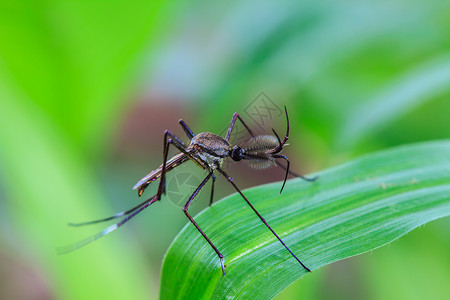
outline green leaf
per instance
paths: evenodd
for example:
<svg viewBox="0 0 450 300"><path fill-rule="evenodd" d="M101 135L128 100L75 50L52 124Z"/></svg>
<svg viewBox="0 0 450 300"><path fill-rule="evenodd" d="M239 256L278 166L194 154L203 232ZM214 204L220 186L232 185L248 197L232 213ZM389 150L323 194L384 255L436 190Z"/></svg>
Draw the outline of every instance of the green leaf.
<svg viewBox="0 0 450 300"><path fill-rule="evenodd" d="M437 141L397 148L365 156L350 162L318 173L319 178L314 184L297 179L288 181L282 195L278 194L282 183L268 184L245 190L244 193L262 215L296 255L313 271L330 263L369 251L391 242L415 228L430 221L450 214L450 141ZM163 264L160 295L160 299L174 299L183 298L202 299L235 298L266 299L274 296L294 281L307 273L292 257L266 228L238 194L234 194L200 213L195 219L224 256L226 266L226 276L222 276L218 257L192 224L188 223L176 238L167 253Z"/></svg>

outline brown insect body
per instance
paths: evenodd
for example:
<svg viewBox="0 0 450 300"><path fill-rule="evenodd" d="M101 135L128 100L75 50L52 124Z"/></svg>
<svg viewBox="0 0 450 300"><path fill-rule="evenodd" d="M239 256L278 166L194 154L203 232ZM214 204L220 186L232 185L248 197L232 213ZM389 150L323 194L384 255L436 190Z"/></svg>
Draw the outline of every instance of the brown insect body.
<svg viewBox="0 0 450 300"><path fill-rule="evenodd" d="M194 157L198 159L203 163L205 168L212 170L222 166L223 160L226 157L230 155L231 148L229 143L223 138L215 134L208 132L200 133L193 138L192 139L190 144L186 150Z"/></svg>
<svg viewBox="0 0 450 300"><path fill-rule="evenodd" d="M277 165L273 156L273 150L280 145L280 141L277 137L269 135L260 135L251 137L240 146L236 146L232 147L227 140L220 136L209 132L200 133L193 137L185 151L193 157L198 165L205 169L212 170L222 166L224 158L229 157L236 161L244 159L248 162L251 167L255 169L263 169ZM150 183L160 178L162 172L163 164L140 180L132 189L138 189L138 194L140 197ZM177 166L189 160L189 156L183 153L179 153L167 161L166 166L166 173L170 171Z"/></svg>
<svg viewBox="0 0 450 300"><path fill-rule="evenodd" d="M289 133L289 121L287 111L285 106L287 124L286 135L282 141L273 129L274 136L268 135L259 135L255 136L239 115L238 112L234 114L225 138L209 132L200 133L195 135L182 119L180 123L191 142L187 146L177 137L166 130L164 136L163 164L140 180L133 188L137 190L140 197L150 183L160 178L158 189L157 193L131 209L103 219L70 225L79 226L102 222L125 216L119 223L112 225L95 235L70 246L61 249L60 253L67 253L79 248L117 229L150 205L161 199L162 194L165 194L165 174L186 161L191 160L209 173L191 196L184 206L183 211L188 218L217 254L220 260L223 275L225 275L225 268L223 256L187 211L193 200L208 181L212 178L212 186L210 200L211 205L213 201L214 185L216 178L213 173L217 171L223 175L272 233L306 271L311 271L295 255L258 212L234 182L233 178L228 175L221 167L224 159L229 158L235 161L245 160L254 168L265 168L276 165L282 168L286 171L284 180L280 192L282 192L289 174L302 178L309 181L313 181L317 178L306 178L289 170L289 161L287 157L280 154L288 139ZM231 146L228 142L236 120L240 121L251 135L250 139L240 145ZM169 146L174 145L180 152L168 160ZM285 166L275 159L284 159L288 165Z"/></svg>
<svg viewBox="0 0 450 300"><path fill-rule="evenodd" d="M203 168L212 170L218 166L222 166L223 158L229 155L231 148L228 141L213 133L206 132L197 134L191 141L185 151L198 161L196 163ZM141 196L150 183L161 177L163 167L163 163L159 167L148 174L136 183L133 188L138 190L138 195ZM176 167L189 160L190 157L182 152L174 156L166 162L165 172L169 172Z"/></svg>

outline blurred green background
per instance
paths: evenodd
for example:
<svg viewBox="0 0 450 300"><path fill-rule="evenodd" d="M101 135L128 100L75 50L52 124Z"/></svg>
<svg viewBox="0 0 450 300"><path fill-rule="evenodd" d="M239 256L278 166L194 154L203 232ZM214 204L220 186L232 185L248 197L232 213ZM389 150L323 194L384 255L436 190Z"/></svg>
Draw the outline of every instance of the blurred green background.
<svg viewBox="0 0 450 300"><path fill-rule="evenodd" d="M162 201L113 234L66 256L57 256L55 249L102 230L102 224L86 228L69 228L65 223L96 219L133 206L139 199L131 188L134 183L162 162L162 130L167 129L186 139L177 122L182 117L195 132L210 131L222 134L235 110L244 114L260 93L264 91L279 108L287 105L291 120L290 146L285 150L296 171L307 173L340 163L365 153L407 143L450 137L450 1L433 0L355 1L302 1L298 3L279 1L164 2L118 1L4 1L0 1L0 299L157 299L162 258L171 241L187 220L174 201ZM450 299L450 263L449 219L436 221L377 251L337 263L306 276L281 293L278 299ZM256 172L243 166L232 166L230 171L243 188L282 179L284 172L277 170ZM168 176L168 183L176 172L194 174L200 181L202 172L187 164ZM224 183L218 180L216 200L234 191ZM197 212L207 206L208 192L203 192L192 209ZM271 118L272 126L283 134L285 126L283 115Z"/></svg>

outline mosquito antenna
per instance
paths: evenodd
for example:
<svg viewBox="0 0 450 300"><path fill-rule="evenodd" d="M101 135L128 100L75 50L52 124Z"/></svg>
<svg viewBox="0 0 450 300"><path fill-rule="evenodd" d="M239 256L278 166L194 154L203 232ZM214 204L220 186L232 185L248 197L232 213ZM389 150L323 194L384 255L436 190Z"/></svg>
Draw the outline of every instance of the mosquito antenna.
<svg viewBox="0 0 450 300"><path fill-rule="evenodd" d="M275 158L283 158L287 163L285 176L284 181L282 187L280 191L280 195L281 194L286 182L289 172L290 163L287 157L286 156L277 154L277 155L272 156Z"/></svg>
<svg viewBox="0 0 450 300"><path fill-rule="evenodd" d="M117 229L123 225L150 205L157 201L156 195L146 200L145 204L133 213L121 220L121 221L106 228L100 232L92 236L70 245L63 247L57 248L57 253L60 255L69 253L82 247L108 234Z"/></svg>
<svg viewBox="0 0 450 300"><path fill-rule="evenodd" d="M149 200L150 199L146 199L145 201L130 209L125 211L120 212L112 216L105 218L91 221L78 223L68 223L68 226L77 227L94 224L108 221L114 219L119 218L123 216L127 215L131 213L142 206L146 204Z"/></svg>

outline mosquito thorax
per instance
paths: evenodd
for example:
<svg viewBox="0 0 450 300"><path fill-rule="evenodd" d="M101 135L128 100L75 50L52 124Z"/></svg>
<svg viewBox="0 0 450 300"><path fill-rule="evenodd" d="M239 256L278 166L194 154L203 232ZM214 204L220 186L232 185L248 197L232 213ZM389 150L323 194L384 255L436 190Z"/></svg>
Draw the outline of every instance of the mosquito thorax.
<svg viewBox="0 0 450 300"><path fill-rule="evenodd" d="M208 132L200 133L192 138L191 142L187 150L190 151L189 148L194 149L192 155L198 158L204 162L209 168L214 169L218 166L220 167L223 162L223 158L229 155L231 148L228 142L223 138L215 134Z"/></svg>
<svg viewBox="0 0 450 300"><path fill-rule="evenodd" d="M193 137L190 144L190 147L196 147L198 151L204 151L212 155L219 157L223 157L227 156L231 148L228 142L222 137L212 133L208 132L203 132L205 133L200 133Z"/></svg>

